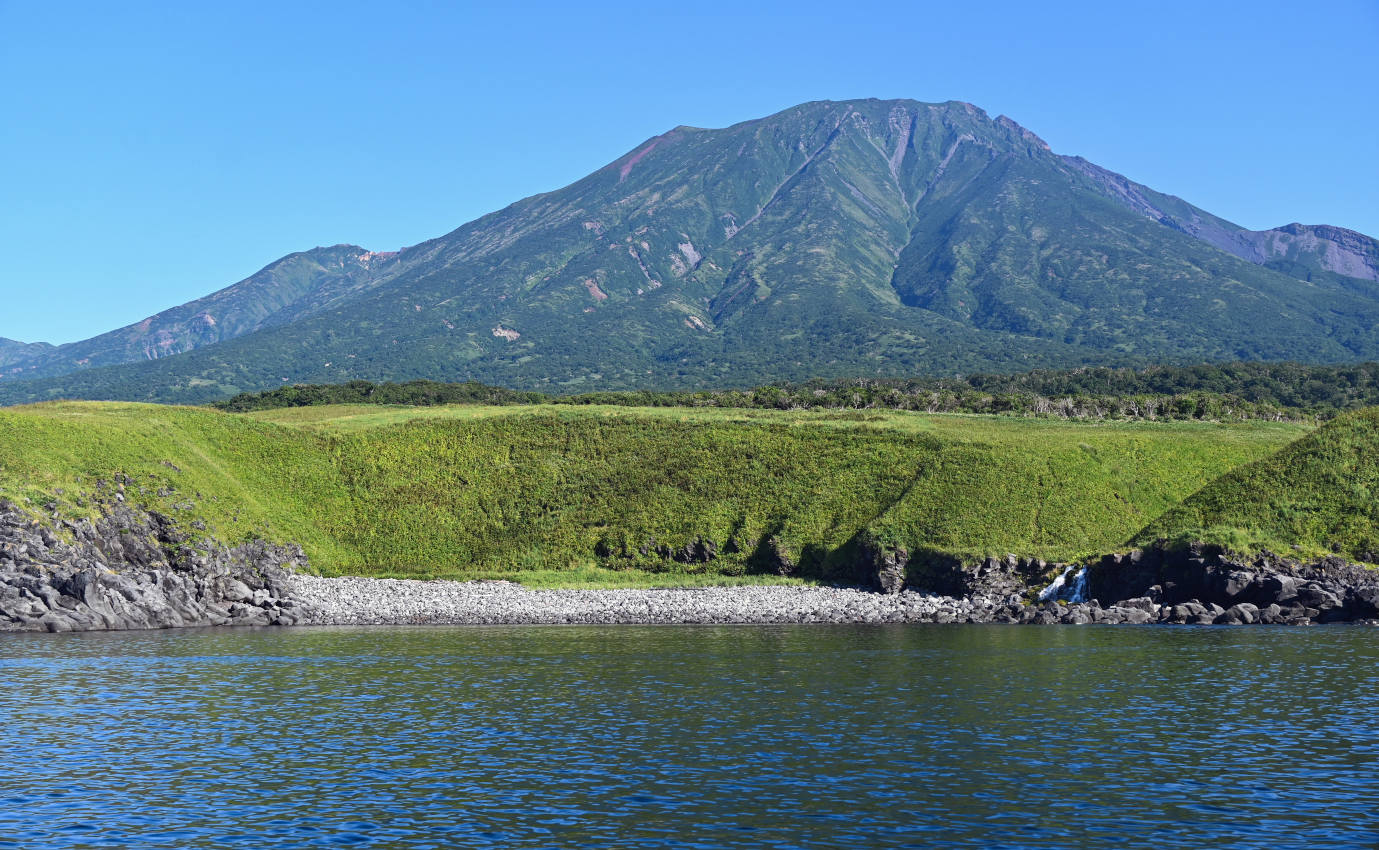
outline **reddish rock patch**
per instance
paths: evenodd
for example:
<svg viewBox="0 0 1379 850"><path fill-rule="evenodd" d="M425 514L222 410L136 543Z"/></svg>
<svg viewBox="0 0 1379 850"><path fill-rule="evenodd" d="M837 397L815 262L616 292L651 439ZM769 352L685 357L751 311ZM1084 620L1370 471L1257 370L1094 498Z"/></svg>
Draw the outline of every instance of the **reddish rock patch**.
<svg viewBox="0 0 1379 850"><path fill-rule="evenodd" d="M586 279L583 283L591 296L597 301L607 300L607 294L600 289L596 281L592 279Z"/></svg>
<svg viewBox="0 0 1379 850"><path fill-rule="evenodd" d="M655 138L647 145L632 155L620 168L620 182L627 177L634 166L654 149L662 140L664 136Z"/></svg>

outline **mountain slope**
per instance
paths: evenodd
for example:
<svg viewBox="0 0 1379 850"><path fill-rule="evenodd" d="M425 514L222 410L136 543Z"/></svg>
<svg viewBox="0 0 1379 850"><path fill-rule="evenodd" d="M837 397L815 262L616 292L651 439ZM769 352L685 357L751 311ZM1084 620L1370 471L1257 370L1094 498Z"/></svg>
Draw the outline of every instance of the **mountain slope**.
<svg viewBox="0 0 1379 850"><path fill-rule="evenodd" d="M41 356L45 353L54 349L53 345L46 343L25 343L0 337L0 368L35 357Z"/></svg>
<svg viewBox="0 0 1379 850"><path fill-rule="evenodd" d="M24 352L11 356L8 372L12 377L31 378L62 375L87 367L161 359L309 316L331 304L375 285L389 274L395 255L369 252L356 246L338 245L288 255L242 281L203 298L167 310L138 322L90 339L59 346L28 347ZM0 358L6 357L6 350L0 345Z"/></svg>
<svg viewBox="0 0 1379 850"><path fill-rule="evenodd" d="M1160 193L1077 157L1062 157L1069 165L1087 175L1112 199L1132 210L1250 262L1280 271L1303 280L1312 280L1314 275L1322 275L1372 294L1379 292L1379 286L1366 285L1379 280L1379 240L1347 229L1325 225L1306 225L1294 223L1263 231L1251 231L1199 209L1178 198Z"/></svg>
<svg viewBox="0 0 1379 850"><path fill-rule="evenodd" d="M0 384L0 401L71 397L201 401L290 381L433 378L553 390L743 384L815 377L1022 370L1042 366L1274 359L1340 362L1379 357L1379 296L1365 281L1318 266L1310 281L1249 261L1164 220L1196 209L1049 150L1039 138L1005 117L992 119L971 104L868 100L812 103L717 131L678 126L565 189L529 198L371 266L344 273L302 311L279 305L236 327L243 335L150 363L105 367L40 381ZM1329 249L1314 247L1269 260L1311 269ZM1162 213L1156 216L1110 189L1117 178ZM194 326L201 302L171 312Z"/></svg>

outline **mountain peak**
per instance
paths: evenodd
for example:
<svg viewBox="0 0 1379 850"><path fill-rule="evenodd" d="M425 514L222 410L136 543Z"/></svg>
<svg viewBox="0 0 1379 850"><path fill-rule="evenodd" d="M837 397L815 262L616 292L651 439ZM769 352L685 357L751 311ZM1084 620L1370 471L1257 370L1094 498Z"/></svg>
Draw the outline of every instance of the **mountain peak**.
<svg viewBox="0 0 1379 850"><path fill-rule="evenodd" d="M1034 144L1047 151L1050 150L1050 146L1040 137L1008 117L1004 115L999 115L995 120L996 124L1017 134L1023 139Z"/></svg>
<svg viewBox="0 0 1379 850"><path fill-rule="evenodd" d="M7 399L89 394L198 401L293 380L325 383L357 378L467 380L546 390L749 385L817 377L892 376L1161 362L1289 359L1331 363L1379 356L1379 244L1344 229L1302 225L1252 232L1077 157L1056 156L1038 136L1011 119L962 101L856 100L810 102L717 130L675 126L571 185L525 199L399 253L339 244L287 256L238 284L109 334L47 352L13 349L0 377Z"/></svg>

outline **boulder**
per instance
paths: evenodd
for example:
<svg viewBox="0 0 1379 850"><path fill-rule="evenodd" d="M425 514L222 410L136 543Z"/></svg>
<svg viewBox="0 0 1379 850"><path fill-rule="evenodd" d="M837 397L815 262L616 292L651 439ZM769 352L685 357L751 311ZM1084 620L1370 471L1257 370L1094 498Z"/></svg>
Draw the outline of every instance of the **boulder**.
<svg viewBox="0 0 1379 850"><path fill-rule="evenodd" d="M1251 603L1237 603L1214 618L1214 624L1229 625L1242 625L1253 624L1259 620L1259 609Z"/></svg>
<svg viewBox="0 0 1379 850"><path fill-rule="evenodd" d="M1354 588L1350 593L1347 606L1357 619L1370 619L1379 618L1379 585L1370 585Z"/></svg>
<svg viewBox="0 0 1379 850"><path fill-rule="evenodd" d="M1297 587L1296 594L1297 600L1303 605L1308 608L1314 609L1319 613L1342 607L1342 600L1329 589L1314 581Z"/></svg>
<svg viewBox="0 0 1379 850"><path fill-rule="evenodd" d="M1256 577L1252 571L1226 569L1217 571L1216 588L1221 599L1230 602L1234 602L1242 598L1251 587Z"/></svg>
<svg viewBox="0 0 1379 850"><path fill-rule="evenodd" d="M1283 604L1296 597L1296 580L1290 576L1277 573L1256 576L1243 594L1244 600L1260 606L1267 606L1271 604Z"/></svg>
<svg viewBox="0 0 1379 850"><path fill-rule="evenodd" d="M1152 622L1155 617L1155 613L1137 607L1124 607L1119 605L1106 609L1107 622L1114 622L1130 624L1142 624Z"/></svg>
<svg viewBox="0 0 1379 850"><path fill-rule="evenodd" d="M1207 617L1209 623L1214 617L1207 607L1194 600L1168 607L1169 614L1168 621L1180 624L1196 622L1199 618Z"/></svg>

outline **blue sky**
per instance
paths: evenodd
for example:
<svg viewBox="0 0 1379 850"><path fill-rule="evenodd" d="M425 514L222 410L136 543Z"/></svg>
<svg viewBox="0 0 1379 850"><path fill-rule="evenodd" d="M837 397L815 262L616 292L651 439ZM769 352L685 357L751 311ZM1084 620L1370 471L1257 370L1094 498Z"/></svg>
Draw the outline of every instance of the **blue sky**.
<svg viewBox="0 0 1379 850"><path fill-rule="evenodd" d="M0 0L0 250L0 337L59 343L94 335L233 283L289 252L347 241L383 251L422 241L527 195L566 185L675 124L721 127L810 100L866 97L965 100L1021 122L1062 153L1077 154L1254 229L1295 222L1336 224L1379 236L1379 1L1345 0L1308 5L1270 2L1113 3L731 2L585 4L397 2L72 3Z"/></svg>

